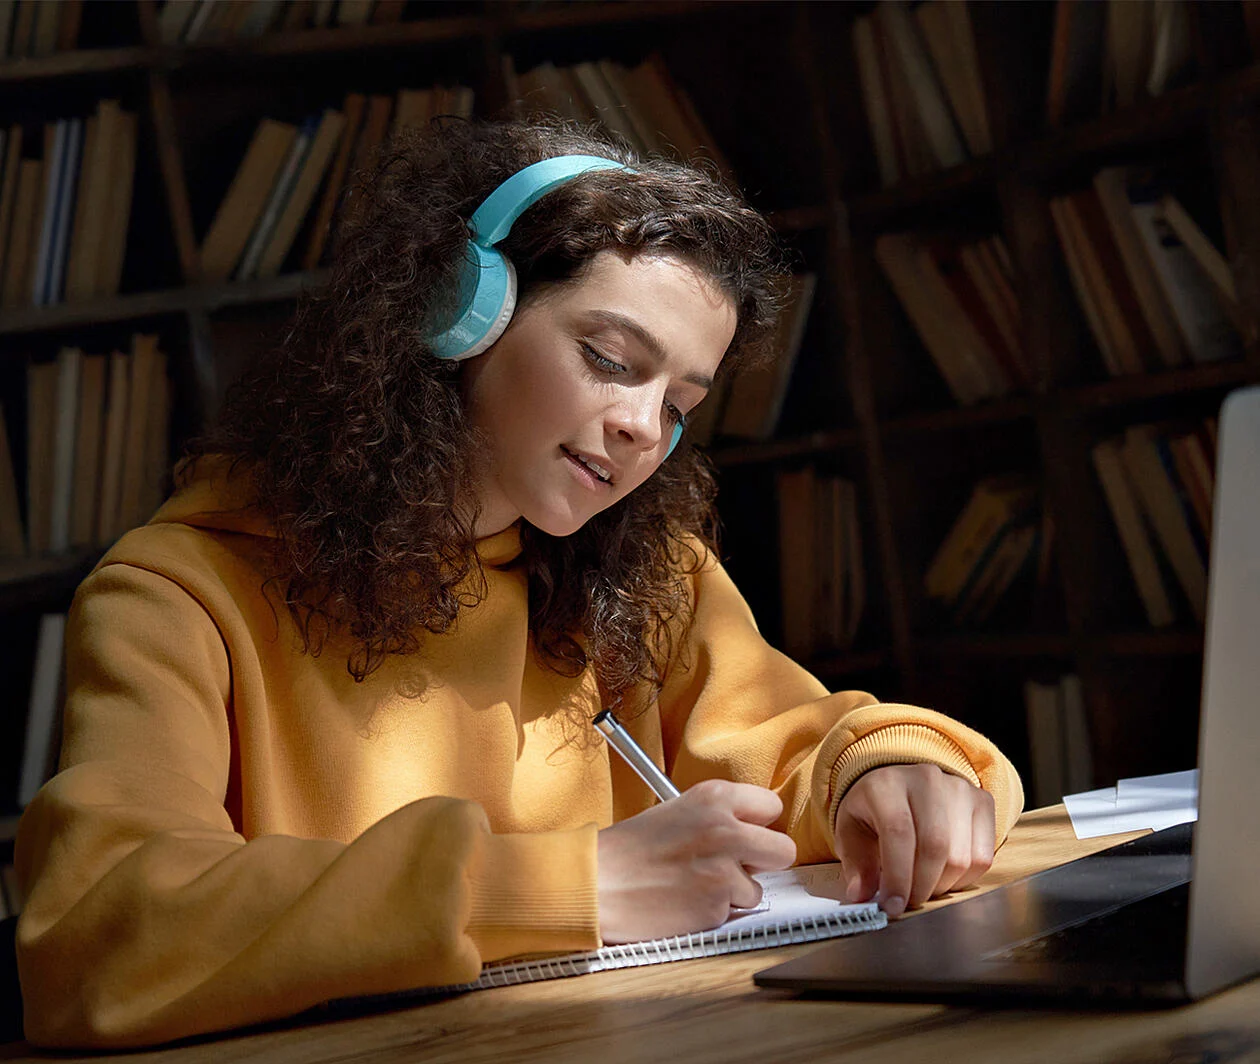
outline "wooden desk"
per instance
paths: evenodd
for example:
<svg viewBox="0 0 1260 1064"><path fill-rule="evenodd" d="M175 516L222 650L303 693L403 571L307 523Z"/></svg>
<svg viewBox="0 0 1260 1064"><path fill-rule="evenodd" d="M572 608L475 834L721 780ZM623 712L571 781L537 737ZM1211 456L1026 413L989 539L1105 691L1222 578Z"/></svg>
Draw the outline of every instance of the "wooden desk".
<svg viewBox="0 0 1260 1064"><path fill-rule="evenodd" d="M926 1005L878 1004L796 999L788 994L756 989L751 973L815 946L798 946L482 991L427 1005L323 1022L292 1023L162 1050L107 1056L42 1055L21 1044L0 1048L2 1061L123 1061L150 1064L228 1064L235 1061L265 1061L283 1064L442 1062L452 1064L499 1064L504 1061L616 1063L626 1061L708 1064L832 1061L1019 1064L1023 1062L1153 1064L1199 1061L1260 1061L1260 979L1188 1007L1155 1011L990 1010ZM1064 808L1058 806L1024 815L978 890L985 889L1141 834L1076 841Z"/></svg>

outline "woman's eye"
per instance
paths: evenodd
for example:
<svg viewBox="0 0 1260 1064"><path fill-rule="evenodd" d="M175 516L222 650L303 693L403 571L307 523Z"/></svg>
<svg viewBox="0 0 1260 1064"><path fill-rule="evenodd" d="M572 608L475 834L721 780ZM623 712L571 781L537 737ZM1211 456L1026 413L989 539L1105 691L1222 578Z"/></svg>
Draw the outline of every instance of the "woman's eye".
<svg viewBox="0 0 1260 1064"><path fill-rule="evenodd" d="M687 416L680 411L672 402L665 401L664 405L667 416L672 423L685 427L687 423Z"/></svg>
<svg viewBox="0 0 1260 1064"><path fill-rule="evenodd" d="M617 374L626 372L628 367L602 356L593 346L582 342L581 347L586 358L593 366L602 371L611 374Z"/></svg>

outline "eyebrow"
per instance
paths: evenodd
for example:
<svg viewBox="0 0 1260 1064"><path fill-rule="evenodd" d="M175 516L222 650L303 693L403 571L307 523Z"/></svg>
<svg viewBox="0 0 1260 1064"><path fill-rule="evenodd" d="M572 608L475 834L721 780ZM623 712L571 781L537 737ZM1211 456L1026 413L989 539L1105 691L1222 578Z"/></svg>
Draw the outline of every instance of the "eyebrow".
<svg viewBox="0 0 1260 1064"><path fill-rule="evenodd" d="M619 312L604 310L591 310L589 317L600 323L622 331L630 335L648 351L656 361L664 363L668 357L663 345L657 337L636 320ZM684 374L682 380L707 390L712 388L714 378L698 373Z"/></svg>

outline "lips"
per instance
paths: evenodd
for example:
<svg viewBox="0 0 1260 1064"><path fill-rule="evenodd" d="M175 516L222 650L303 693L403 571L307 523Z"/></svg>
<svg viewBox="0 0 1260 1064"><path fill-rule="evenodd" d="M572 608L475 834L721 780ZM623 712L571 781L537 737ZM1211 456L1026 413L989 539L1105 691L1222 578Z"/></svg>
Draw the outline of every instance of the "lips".
<svg viewBox="0 0 1260 1064"><path fill-rule="evenodd" d="M562 447L566 455L572 460L587 470L600 482L611 485L614 480L614 471L591 457Z"/></svg>

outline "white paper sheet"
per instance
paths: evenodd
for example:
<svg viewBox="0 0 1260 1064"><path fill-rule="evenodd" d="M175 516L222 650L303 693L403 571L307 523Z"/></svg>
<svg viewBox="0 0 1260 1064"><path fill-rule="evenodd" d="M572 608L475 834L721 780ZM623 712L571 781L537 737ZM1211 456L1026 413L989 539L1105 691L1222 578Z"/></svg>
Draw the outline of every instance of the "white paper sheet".
<svg viewBox="0 0 1260 1064"><path fill-rule="evenodd" d="M1197 819L1197 797L1198 769L1121 780L1114 786L1063 797L1077 837L1082 839L1148 828L1158 830Z"/></svg>

